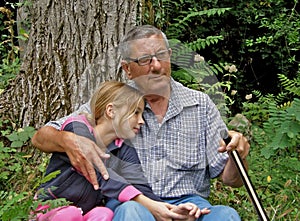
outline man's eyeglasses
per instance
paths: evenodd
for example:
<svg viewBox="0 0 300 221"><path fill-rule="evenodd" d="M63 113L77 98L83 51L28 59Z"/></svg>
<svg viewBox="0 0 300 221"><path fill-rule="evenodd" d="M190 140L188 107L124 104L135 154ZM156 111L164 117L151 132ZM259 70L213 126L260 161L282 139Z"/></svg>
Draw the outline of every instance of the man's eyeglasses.
<svg viewBox="0 0 300 221"><path fill-rule="evenodd" d="M131 58L126 58L126 60L138 63L138 65L143 66L150 64L152 61L153 57L156 57L158 61L164 60L168 60L170 57L170 50L168 49L160 51L157 52L153 55L146 55L136 58L137 59Z"/></svg>

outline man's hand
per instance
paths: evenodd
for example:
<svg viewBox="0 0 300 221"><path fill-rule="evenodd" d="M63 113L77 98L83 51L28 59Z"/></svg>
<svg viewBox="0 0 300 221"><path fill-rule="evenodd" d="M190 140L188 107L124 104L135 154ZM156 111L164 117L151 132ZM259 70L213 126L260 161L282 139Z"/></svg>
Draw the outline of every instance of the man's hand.
<svg viewBox="0 0 300 221"><path fill-rule="evenodd" d="M246 159L246 158L249 153L250 149L250 145L247 139L241 133L234 131L229 131L228 134L231 139L231 141L226 145L223 139L220 142L220 147L218 150L219 152L223 152L235 150L239 152L239 154L243 161L245 168L248 169L248 165ZM232 187L239 187L243 185L243 182L238 170L231 156L230 156L224 168L223 172L220 176L224 184L228 185Z"/></svg>
<svg viewBox="0 0 300 221"><path fill-rule="evenodd" d="M224 152L234 150L234 149L238 151L242 159L245 159L249 153L250 147L250 145L247 139L241 133L231 130L232 131L228 131L228 134L231 139L227 146L223 140L220 141L220 148L217 150L220 152Z"/></svg>
<svg viewBox="0 0 300 221"><path fill-rule="evenodd" d="M68 156L73 167L84 175L89 182L93 185L96 190L99 186L96 175L95 168L96 167L102 175L104 179L108 179L108 173L101 159L106 159L110 156L102 150L93 142L87 138L80 136L70 132L56 130L56 129L50 126L44 126L37 131L34 135L31 140L33 145L40 150L44 152L50 153L55 152L65 152Z"/></svg>
<svg viewBox="0 0 300 221"><path fill-rule="evenodd" d="M94 142L87 138L82 136L79 136L73 133L66 132L65 139L64 138L65 145L64 145L66 153L68 156L73 167L79 172L93 185L95 190L99 189L99 185L97 179L97 178L94 166L98 169L104 179L107 180L109 177L108 173L102 159L106 159L111 157L103 151L105 147L101 148L94 143Z"/></svg>

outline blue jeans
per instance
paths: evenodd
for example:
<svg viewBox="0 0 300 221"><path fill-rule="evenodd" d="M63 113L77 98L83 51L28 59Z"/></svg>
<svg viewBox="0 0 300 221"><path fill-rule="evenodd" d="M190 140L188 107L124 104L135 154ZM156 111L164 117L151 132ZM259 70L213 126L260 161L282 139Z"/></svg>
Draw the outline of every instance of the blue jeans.
<svg viewBox="0 0 300 221"><path fill-rule="evenodd" d="M210 213L205 215L201 215L197 220L198 221L239 221L241 220L237 212L232 208L227 206L221 205L216 205L212 206L207 200L198 195L188 195L180 198L176 198L168 199L169 198L163 199L163 200L168 203L177 205L189 202L193 203L199 207L201 209L208 208L210 211Z"/></svg>
<svg viewBox="0 0 300 221"><path fill-rule="evenodd" d="M107 202L106 207L107 207L114 211L114 216L112 221L155 221L155 217L151 214L149 210L140 204L134 201L129 201L124 203L118 202L120 201L113 199L111 199Z"/></svg>
<svg viewBox="0 0 300 221"><path fill-rule="evenodd" d="M239 221L241 220L237 212L232 208L227 206L219 205L212 206L207 200L203 198L198 195L190 195L179 198L171 198L163 199L165 202L176 205L189 202L196 204L200 209L206 208L210 209L210 213L205 215L201 215L197 221ZM155 219L151 213L145 207L140 204L133 201L122 203L116 200L112 199L105 205L114 211L114 216L113 221L155 221Z"/></svg>

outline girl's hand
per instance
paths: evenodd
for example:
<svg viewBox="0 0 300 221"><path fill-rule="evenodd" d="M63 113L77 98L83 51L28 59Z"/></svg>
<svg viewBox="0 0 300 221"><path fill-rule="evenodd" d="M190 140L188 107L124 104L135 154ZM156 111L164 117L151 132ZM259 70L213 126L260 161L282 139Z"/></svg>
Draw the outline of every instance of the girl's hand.
<svg viewBox="0 0 300 221"><path fill-rule="evenodd" d="M165 221L182 220L186 220L186 219L188 216L189 215L183 214L178 213L171 211L177 207L177 206L169 204L169 203L155 201L147 197L142 194L141 194L131 199L141 204L147 208L152 214L155 218L156 221Z"/></svg>
<svg viewBox="0 0 300 221"><path fill-rule="evenodd" d="M172 211L176 213L181 214L186 216L186 218L182 219L174 219L174 221L184 220L187 221L194 221L202 215L207 214L211 211L210 210L206 208L205 208L201 210L195 204L191 203L183 203L185 204L181 204L173 208Z"/></svg>

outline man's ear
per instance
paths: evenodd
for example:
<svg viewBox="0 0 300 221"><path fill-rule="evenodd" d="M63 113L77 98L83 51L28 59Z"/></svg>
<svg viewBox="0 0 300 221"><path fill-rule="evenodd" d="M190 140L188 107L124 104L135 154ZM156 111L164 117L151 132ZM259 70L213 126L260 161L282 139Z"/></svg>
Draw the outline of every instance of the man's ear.
<svg viewBox="0 0 300 221"><path fill-rule="evenodd" d="M122 60L121 63L122 68L125 72L127 76L127 77L130 81L132 78L131 72L130 71L130 67L128 62L124 60Z"/></svg>
<svg viewBox="0 0 300 221"><path fill-rule="evenodd" d="M106 114L109 118L113 119L111 118L114 118L115 112L113 106L113 105L114 104L110 103L106 105Z"/></svg>

